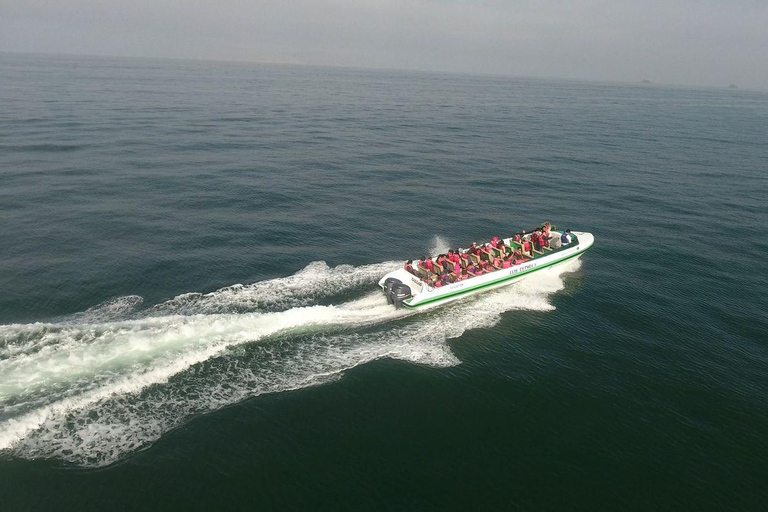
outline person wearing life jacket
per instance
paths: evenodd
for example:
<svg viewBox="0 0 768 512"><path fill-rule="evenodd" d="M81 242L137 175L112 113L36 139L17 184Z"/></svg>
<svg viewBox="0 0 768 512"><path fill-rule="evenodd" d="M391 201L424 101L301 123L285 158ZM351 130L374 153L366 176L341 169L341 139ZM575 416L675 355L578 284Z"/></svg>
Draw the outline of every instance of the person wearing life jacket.
<svg viewBox="0 0 768 512"><path fill-rule="evenodd" d="M571 243L571 240L570 229L566 229L561 236L561 241L563 245L565 245Z"/></svg>
<svg viewBox="0 0 768 512"><path fill-rule="evenodd" d="M493 248L494 246L490 243L486 243L482 248L482 252L486 255L486 259L489 260L493 258Z"/></svg>
<svg viewBox="0 0 768 512"><path fill-rule="evenodd" d="M518 231L517 234L516 232L513 238L513 241L518 242L522 241L521 240L521 235Z"/></svg>
<svg viewBox="0 0 768 512"><path fill-rule="evenodd" d="M522 248L521 252L523 256L525 256L529 258L531 257L531 244L529 240L525 238L522 242Z"/></svg>
<svg viewBox="0 0 768 512"><path fill-rule="evenodd" d="M492 265L495 269L499 269L502 268L502 260L497 256L493 258Z"/></svg>
<svg viewBox="0 0 768 512"><path fill-rule="evenodd" d="M416 275L422 279L424 280L426 279L428 275L428 271L426 269L425 262L425 258L423 255L418 262L416 266Z"/></svg>
<svg viewBox="0 0 768 512"><path fill-rule="evenodd" d="M448 253L448 259L455 264L458 264L460 260L459 256L458 251L454 252L453 250L449 250Z"/></svg>
<svg viewBox="0 0 768 512"><path fill-rule="evenodd" d="M412 264L412 260L409 260L405 263L404 268L405 270L412 274L416 275Z"/></svg>
<svg viewBox="0 0 768 512"><path fill-rule="evenodd" d="M551 227L549 222L546 222L542 228L542 231L545 238L548 239L550 238L550 229Z"/></svg>
<svg viewBox="0 0 768 512"><path fill-rule="evenodd" d="M460 281L465 280L469 278L469 275L466 268L461 270L461 273L458 273L457 276L457 281Z"/></svg>
<svg viewBox="0 0 768 512"><path fill-rule="evenodd" d="M512 266L513 262L513 254L510 254L510 255L502 260L502 268L509 268Z"/></svg>
<svg viewBox="0 0 768 512"><path fill-rule="evenodd" d="M466 269L468 273L475 276L483 274L482 270L481 270L474 265L474 263L470 262L467 267Z"/></svg>
<svg viewBox="0 0 768 512"><path fill-rule="evenodd" d="M433 272L434 268L434 264L431 257L427 257L424 263L424 268L426 268L429 272Z"/></svg>

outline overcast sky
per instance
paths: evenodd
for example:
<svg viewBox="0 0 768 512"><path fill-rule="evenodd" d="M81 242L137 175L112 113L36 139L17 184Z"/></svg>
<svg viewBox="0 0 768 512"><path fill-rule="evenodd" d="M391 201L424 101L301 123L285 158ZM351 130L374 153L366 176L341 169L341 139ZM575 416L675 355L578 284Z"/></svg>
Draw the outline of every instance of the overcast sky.
<svg viewBox="0 0 768 512"><path fill-rule="evenodd" d="M0 0L0 51L187 58L446 71L635 82L645 78L658 83L723 86L733 83L741 87L768 89L768 0L256 0Z"/></svg>

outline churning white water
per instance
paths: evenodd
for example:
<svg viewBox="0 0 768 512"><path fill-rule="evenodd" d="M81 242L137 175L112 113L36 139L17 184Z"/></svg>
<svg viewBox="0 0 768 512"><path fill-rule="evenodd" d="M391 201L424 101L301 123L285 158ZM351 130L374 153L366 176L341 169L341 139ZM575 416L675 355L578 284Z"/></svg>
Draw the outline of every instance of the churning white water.
<svg viewBox="0 0 768 512"><path fill-rule="evenodd" d="M576 270L581 263L573 261L537 273L518 283L420 314L392 308L378 291L337 304L317 305L317 300L331 301L335 297L370 288L382 275L399 265L393 262L354 267L348 265L330 268L323 262L314 262L293 276L245 285L236 285L208 294L186 294L143 310L140 296L123 297L54 323L0 325L0 448L21 457L54 457L87 467L105 465L149 444L192 417L262 394L316 385L338 377L344 371L372 360L389 357L437 367L459 364L446 342L469 329L492 326L502 312L517 309L546 311L553 308L548 298L563 287L562 273Z"/></svg>

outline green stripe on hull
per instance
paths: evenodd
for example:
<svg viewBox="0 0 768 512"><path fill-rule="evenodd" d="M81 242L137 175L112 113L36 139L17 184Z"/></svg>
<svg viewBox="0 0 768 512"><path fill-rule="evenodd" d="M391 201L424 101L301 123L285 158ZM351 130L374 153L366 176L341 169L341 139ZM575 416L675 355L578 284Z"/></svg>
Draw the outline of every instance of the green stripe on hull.
<svg viewBox="0 0 768 512"><path fill-rule="evenodd" d="M511 275L498 280L453 292L449 294L430 299L413 306L404 301L403 305L411 309L415 309L421 306L437 301L443 300L447 298L466 293L502 283L548 267L562 262L578 256L584 253L588 248L571 255L528 270Z"/></svg>

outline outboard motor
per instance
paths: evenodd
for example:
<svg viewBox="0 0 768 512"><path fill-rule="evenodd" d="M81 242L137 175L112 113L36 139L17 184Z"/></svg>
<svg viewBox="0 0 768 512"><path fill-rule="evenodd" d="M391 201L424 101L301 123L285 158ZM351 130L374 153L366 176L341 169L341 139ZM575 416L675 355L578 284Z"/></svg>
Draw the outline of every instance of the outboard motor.
<svg viewBox="0 0 768 512"><path fill-rule="evenodd" d="M412 296L411 290L409 286L400 282L393 285L387 301L391 300L394 304L396 309L400 309L404 300Z"/></svg>
<svg viewBox="0 0 768 512"><path fill-rule="evenodd" d="M400 280L391 277L384 280L385 293L387 300L387 304L393 304L392 291L393 287L397 284L403 284Z"/></svg>

